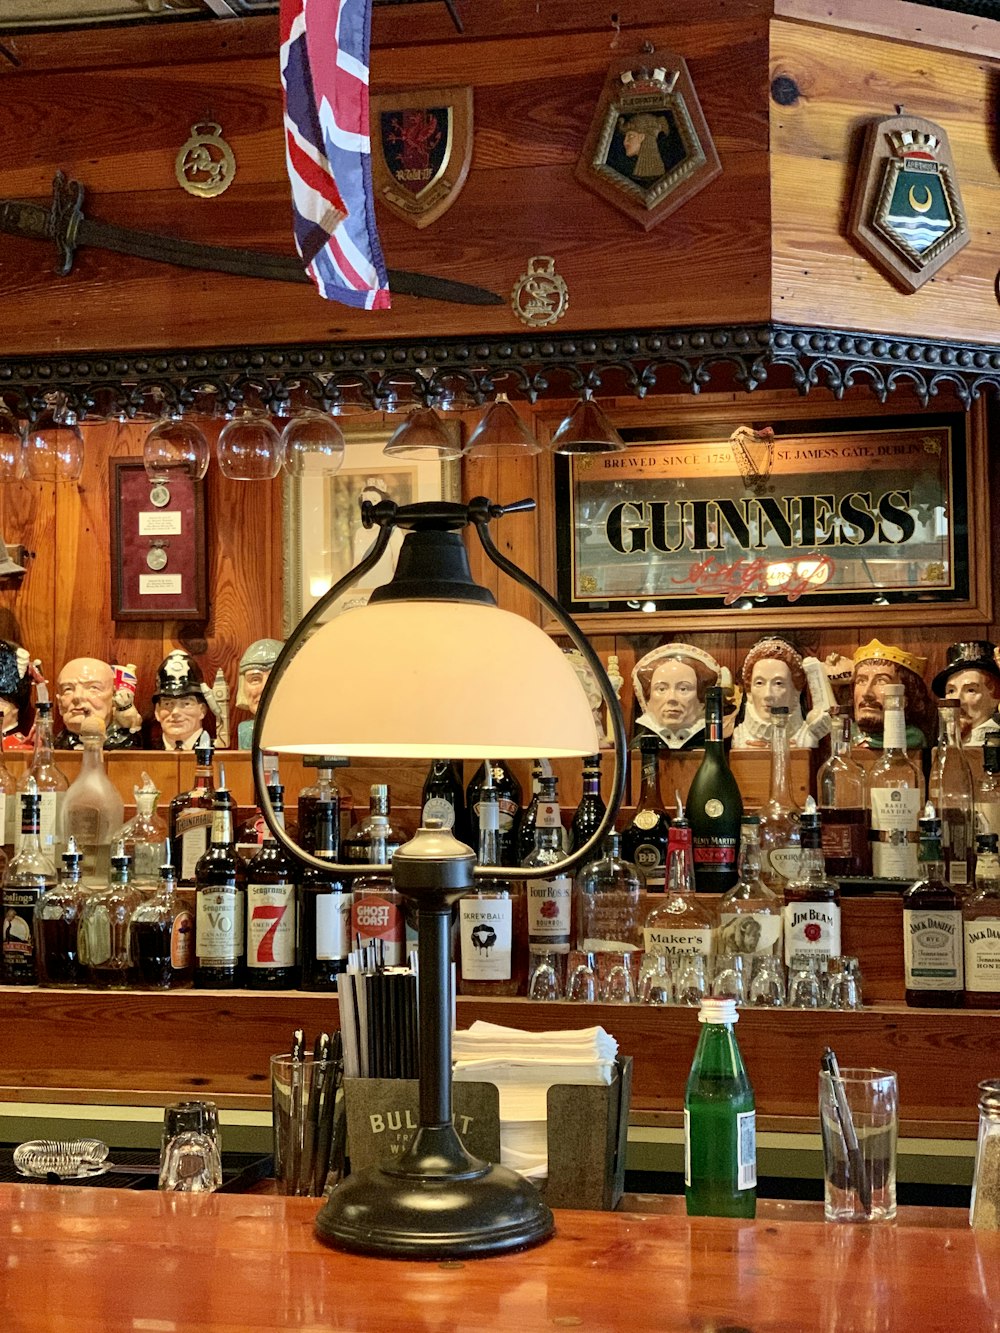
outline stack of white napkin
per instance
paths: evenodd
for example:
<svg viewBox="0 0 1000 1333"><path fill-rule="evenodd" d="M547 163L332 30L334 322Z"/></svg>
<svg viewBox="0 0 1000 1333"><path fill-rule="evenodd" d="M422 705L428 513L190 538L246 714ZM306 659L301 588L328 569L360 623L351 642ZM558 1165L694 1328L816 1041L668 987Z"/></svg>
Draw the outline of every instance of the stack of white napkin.
<svg viewBox="0 0 1000 1333"><path fill-rule="evenodd" d="M601 1027L553 1032L528 1032L480 1021L467 1030L453 1033L454 1078L459 1081L493 1082L499 1090L501 1162L532 1180L547 1177L547 1090L554 1084L611 1084L619 1043Z"/></svg>

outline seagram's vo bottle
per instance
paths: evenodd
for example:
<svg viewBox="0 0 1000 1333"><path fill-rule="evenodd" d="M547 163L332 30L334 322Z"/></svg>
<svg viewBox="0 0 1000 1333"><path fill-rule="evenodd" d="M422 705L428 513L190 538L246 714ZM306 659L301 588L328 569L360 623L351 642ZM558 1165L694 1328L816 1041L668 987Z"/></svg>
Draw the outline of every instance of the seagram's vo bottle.
<svg viewBox="0 0 1000 1333"><path fill-rule="evenodd" d="M195 865L196 903L196 961L194 987L231 989L243 986L245 976L246 864L236 851L234 836L234 799L225 786L225 770L220 767L220 780L213 797L213 819L209 846Z"/></svg>

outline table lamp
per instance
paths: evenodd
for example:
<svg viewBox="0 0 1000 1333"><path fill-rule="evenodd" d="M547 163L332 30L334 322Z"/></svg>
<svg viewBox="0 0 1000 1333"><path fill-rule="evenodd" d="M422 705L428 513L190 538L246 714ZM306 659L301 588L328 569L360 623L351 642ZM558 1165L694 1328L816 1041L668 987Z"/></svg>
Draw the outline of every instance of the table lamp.
<svg viewBox="0 0 1000 1333"><path fill-rule="evenodd" d="M528 619L499 608L491 592L473 581L461 530L472 524L490 560L533 593L582 653L600 686L612 723L616 751L611 796L602 822L586 843L555 866L520 869L519 879L566 874L596 856L620 806L625 774L625 735L619 704L599 659L572 620L549 594L497 550L487 526L508 512L534 509L534 500L499 507L480 496L467 505L445 502L362 504L362 523L380 529L368 555L318 602L289 637L269 676L255 720L252 759L259 806L276 839L307 864L346 875L374 873L370 865L333 866L306 853L291 840L274 816L264 778L263 752L427 759L564 757L589 755L600 748L594 715L570 661L550 637ZM482 880L510 878L510 867L477 867L475 854L430 820L380 871L392 874L398 892L417 908L419 964L419 1126L405 1152L375 1168L352 1174L334 1188L317 1217L316 1232L327 1244L364 1253L416 1258L475 1257L521 1248L545 1239L553 1230L552 1214L537 1189L514 1171L470 1157L454 1129L452 1112L450 919L453 904ZM393 578L372 593L367 604L325 616L347 588L380 560L394 527L405 531Z"/></svg>

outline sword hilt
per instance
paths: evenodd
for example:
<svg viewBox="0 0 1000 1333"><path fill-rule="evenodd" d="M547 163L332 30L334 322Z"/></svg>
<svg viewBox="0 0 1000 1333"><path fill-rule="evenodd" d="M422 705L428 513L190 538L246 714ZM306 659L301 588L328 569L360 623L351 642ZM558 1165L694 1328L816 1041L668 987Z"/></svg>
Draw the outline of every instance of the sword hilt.
<svg viewBox="0 0 1000 1333"><path fill-rule="evenodd" d="M0 205L0 231L30 239L51 240L56 246L59 258L55 270L62 277L71 272L84 197L84 188L79 182L69 181L61 170L53 179L51 207L17 200L5 200Z"/></svg>

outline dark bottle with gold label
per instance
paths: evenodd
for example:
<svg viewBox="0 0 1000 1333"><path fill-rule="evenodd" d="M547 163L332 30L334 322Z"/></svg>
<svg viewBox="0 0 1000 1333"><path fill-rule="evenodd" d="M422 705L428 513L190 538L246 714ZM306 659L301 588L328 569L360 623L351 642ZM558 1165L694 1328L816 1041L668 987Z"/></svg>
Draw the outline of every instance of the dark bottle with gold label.
<svg viewBox="0 0 1000 1333"><path fill-rule="evenodd" d="M644 734L639 737L638 745L642 758L642 781L639 799L635 815L622 834L622 852L625 860L634 864L643 872L648 892L663 892L664 888L670 821L662 802L659 790L658 766L661 743L656 735Z"/></svg>

